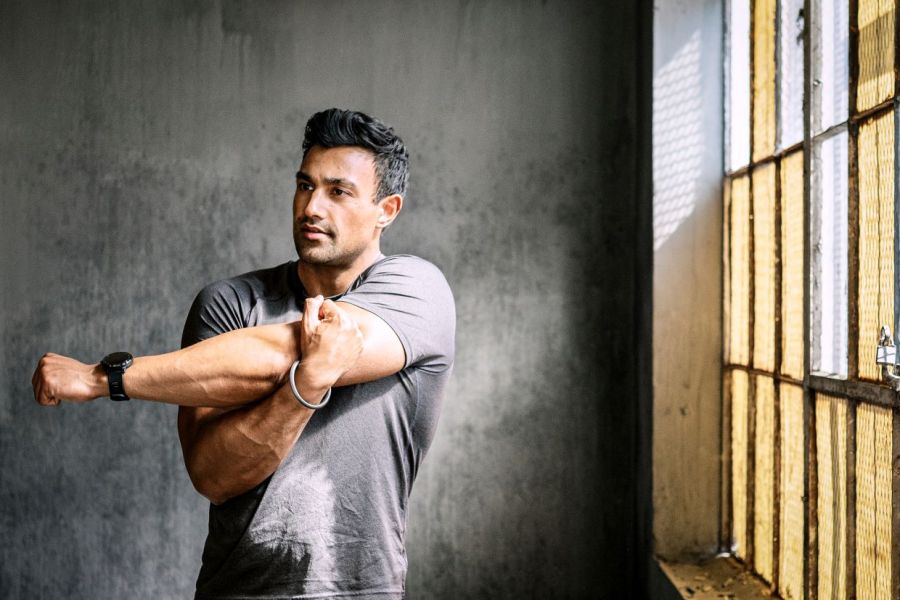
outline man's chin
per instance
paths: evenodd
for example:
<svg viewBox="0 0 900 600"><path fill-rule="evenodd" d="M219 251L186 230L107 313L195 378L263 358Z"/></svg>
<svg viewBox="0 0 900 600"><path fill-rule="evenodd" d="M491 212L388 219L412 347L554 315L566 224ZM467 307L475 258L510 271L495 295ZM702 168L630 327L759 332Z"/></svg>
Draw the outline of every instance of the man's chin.
<svg viewBox="0 0 900 600"><path fill-rule="evenodd" d="M363 248L339 249L333 244L324 245L310 242L306 240L300 240L295 245L300 261L309 265L316 265L334 267L348 267L353 265L365 249Z"/></svg>
<svg viewBox="0 0 900 600"><path fill-rule="evenodd" d="M298 257L302 262L310 264L328 264L333 258L328 253L319 251L318 252L314 249L301 249L298 253Z"/></svg>
<svg viewBox="0 0 900 600"><path fill-rule="evenodd" d="M336 258L333 248L325 247L319 244L311 243L306 240L302 240L294 245L301 261L308 264L323 265L331 264Z"/></svg>

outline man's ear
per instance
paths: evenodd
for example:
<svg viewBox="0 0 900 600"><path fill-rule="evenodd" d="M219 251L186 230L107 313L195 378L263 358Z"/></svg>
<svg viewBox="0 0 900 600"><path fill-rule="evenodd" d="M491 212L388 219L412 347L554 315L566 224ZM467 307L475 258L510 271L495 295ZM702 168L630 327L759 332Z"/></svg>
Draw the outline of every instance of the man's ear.
<svg viewBox="0 0 900 600"><path fill-rule="evenodd" d="M401 211L403 203L403 197L398 194L392 194L381 199L378 204L379 212L376 228L383 230L389 226Z"/></svg>

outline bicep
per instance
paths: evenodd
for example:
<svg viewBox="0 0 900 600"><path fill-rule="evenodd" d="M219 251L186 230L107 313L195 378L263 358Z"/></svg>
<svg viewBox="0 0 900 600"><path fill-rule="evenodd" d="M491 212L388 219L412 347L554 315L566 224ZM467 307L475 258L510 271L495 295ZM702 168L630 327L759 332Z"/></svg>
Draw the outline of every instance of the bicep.
<svg viewBox="0 0 900 600"><path fill-rule="evenodd" d="M341 309L345 310L357 323L363 335L364 341L362 353L354 366L350 369L338 380L337 385L342 386L372 381L395 374L404 368L406 361L404 348L396 332L382 319L369 311L346 302L337 302Z"/></svg>

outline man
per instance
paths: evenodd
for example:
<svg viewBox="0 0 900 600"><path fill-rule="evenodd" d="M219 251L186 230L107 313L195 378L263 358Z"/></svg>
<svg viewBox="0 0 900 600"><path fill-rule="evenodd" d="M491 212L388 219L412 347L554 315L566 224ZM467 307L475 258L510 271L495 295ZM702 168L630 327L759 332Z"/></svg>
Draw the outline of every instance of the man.
<svg viewBox="0 0 900 600"><path fill-rule="evenodd" d="M379 237L401 211L408 177L408 153L392 129L362 113L333 109L315 114L307 124L293 205L294 240L299 260L212 284L199 293L186 320L181 350L164 355L134 358L119 352L92 366L51 353L41 359L33 379L36 400L41 404L129 397L179 404L178 430L187 469L195 488L211 500L208 535L197 585L197 598L403 598L407 563L404 546L408 498L415 475L435 432L442 396L453 360L455 317L452 294L438 268L413 256L382 256Z"/></svg>

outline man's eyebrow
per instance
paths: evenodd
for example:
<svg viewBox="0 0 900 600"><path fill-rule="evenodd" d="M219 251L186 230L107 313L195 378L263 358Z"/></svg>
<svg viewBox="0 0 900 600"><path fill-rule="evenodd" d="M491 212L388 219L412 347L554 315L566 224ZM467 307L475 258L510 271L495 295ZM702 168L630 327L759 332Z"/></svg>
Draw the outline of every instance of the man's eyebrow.
<svg viewBox="0 0 900 600"><path fill-rule="evenodd" d="M333 178L325 177L324 182L329 185L334 185L346 187L351 189L355 191L357 188L355 184L351 181L347 179L341 178Z"/></svg>
<svg viewBox="0 0 900 600"><path fill-rule="evenodd" d="M338 177L327 177L323 180L326 185L334 185L346 187L356 191L358 188L351 180ZM301 171L297 171L296 175L296 179L308 181L312 181L312 177Z"/></svg>

